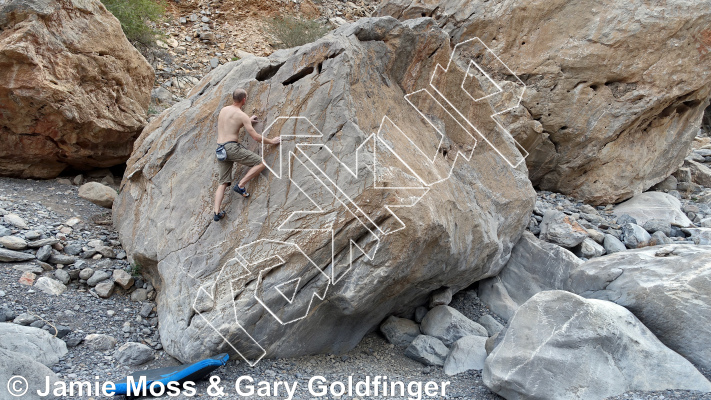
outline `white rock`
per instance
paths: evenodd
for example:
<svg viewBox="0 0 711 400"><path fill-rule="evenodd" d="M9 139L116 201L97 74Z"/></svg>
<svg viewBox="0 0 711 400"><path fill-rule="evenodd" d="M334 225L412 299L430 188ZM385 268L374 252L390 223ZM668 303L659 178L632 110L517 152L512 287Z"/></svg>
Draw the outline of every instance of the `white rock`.
<svg viewBox="0 0 711 400"><path fill-rule="evenodd" d="M450 351L444 363L444 373L451 376L470 370L482 370L485 364L485 360L487 356L485 346L487 338L479 336L467 336L458 340L451 346Z"/></svg>
<svg viewBox="0 0 711 400"><path fill-rule="evenodd" d="M637 195L630 199L618 205L614 209L614 213L619 216L626 214L636 219L638 225L642 226L649 220L655 219L667 221L673 225L683 227L688 227L693 225L686 215L681 211L681 204L679 200L668 194L660 192L646 192Z"/></svg>
<svg viewBox="0 0 711 400"><path fill-rule="evenodd" d="M67 288L63 283L58 280L43 276L43 277L38 278L34 285L37 288L48 294L55 295L61 295Z"/></svg>
<svg viewBox="0 0 711 400"><path fill-rule="evenodd" d="M89 182L82 185L79 189L78 193L79 197L83 198L102 207L111 208L117 195L116 190L97 182Z"/></svg>
<svg viewBox="0 0 711 400"><path fill-rule="evenodd" d="M5 222L16 227L20 229L28 229L28 226L24 219L18 215L13 213L9 213L3 216Z"/></svg>
<svg viewBox="0 0 711 400"><path fill-rule="evenodd" d="M0 238L0 245L1 245L8 249L15 250L23 250L27 248L27 242L23 239L19 237L13 236L4 236Z"/></svg>

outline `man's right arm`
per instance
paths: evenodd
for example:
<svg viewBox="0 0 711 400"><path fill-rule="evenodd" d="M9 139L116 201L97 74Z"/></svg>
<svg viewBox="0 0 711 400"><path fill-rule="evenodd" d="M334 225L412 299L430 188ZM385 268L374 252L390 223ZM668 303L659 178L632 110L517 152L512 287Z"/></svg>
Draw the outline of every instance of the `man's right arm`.
<svg viewBox="0 0 711 400"><path fill-rule="evenodd" d="M252 125L251 119L244 114L241 117L241 119L246 131L250 136L254 140L258 142L263 142L267 144L271 144L271 145L280 143L280 137L272 138L274 139L265 138L256 132L256 131Z"/></svg>

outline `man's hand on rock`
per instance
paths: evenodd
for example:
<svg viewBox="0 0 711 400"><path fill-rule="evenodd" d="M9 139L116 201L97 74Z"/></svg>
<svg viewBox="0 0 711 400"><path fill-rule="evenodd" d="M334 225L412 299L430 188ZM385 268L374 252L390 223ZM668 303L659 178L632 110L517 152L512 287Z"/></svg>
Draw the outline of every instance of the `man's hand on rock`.
<svg viewBox="0 0 711 400"><path fill-rule="evenodd" d="M258 118L257 115L253 115L250 117L250 121L253 123L254 123L258 122Z"/></svg>
<svg viewBox="0 0 711 400"><path fill-rule="evenodd" d="M276 137L270 140L270 144L275 145L277 145L281 143L281 137L279 136Z"/></svg>

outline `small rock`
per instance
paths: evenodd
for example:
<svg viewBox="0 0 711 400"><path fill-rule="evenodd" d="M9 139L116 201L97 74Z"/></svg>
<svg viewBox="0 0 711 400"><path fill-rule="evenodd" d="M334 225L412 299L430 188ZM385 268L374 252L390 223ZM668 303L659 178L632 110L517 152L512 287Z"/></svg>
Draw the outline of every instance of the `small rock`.
<svg viewBox="0 0 711 400"><path fill-rule="evenodd" d="M419 324L425 316L429 310L426 307L420 306L415 309L415 322Z"/></svg>
<svg viewBox="0 0 711 400"><path fill-rule="evenodd" d="M53 238L50 238L46 239L41 239L32 241L27 243L27 246L31 248L40 248L44 246L52 246L59 243L59 239Z"/></svg>
<svg viewBox="0 0 711 400"><path fill-rule="evenodd" d="M75 176L73 180L72 179L73 184L77 186L81 185L84 181L84 177L82 174L78 174L80 175Z"/></svg>
<svg viewBox="0 0 711 400"><path fill-rule="evenodd" d="M655 246L674 243L674 241L668 237L661 231L656 231L655 233L651 235L650 243L649 241L650 246Z"/></svg>
<svg viewBox="0 0 711 400"><path fill-rule="evenodd" d="M447 357L444 364L444 373L450 376L455 375L470 370L482 370L487 356L486 347L487 338L479 336L467 336L460 339L453 344Z"/></svg>
<svg viewBox="0 0 711 400"><path fill-rule="evenodd" d="M102 298L106 298L110 297L113 293L114 287L114 282L111 280L106 280L96 284L94 291Z"/></svg>
<svg viewBox="0 0 711 400"><path fill-rule="evenodd" d="M63 224L66 225L70 227L74 227L76 225L81 222L81 219L77 217L72 217Z"/></svg>
<svg viewBox="0 0 711 400"><path fill-rule="evenodd" d="M128 289L133 286L134 282L133 277L129 273L124 270L118 269L113 271L113 280L124 289Z"/></svg>
<svg viewBox="0 0 711 400"><path fill-rule="evenodd" d="M478 323L486 329L489 336L493 336L499 332L505 327L494 318L490 315L486 314L479 318Z"/></svg>
<svg viewBox="0 0 711 400"><path fill-rule="evenodd" d="M48 262L54 264L71 265L78 259L74 256L58 254L51 254L48 260Z"/></svg>
<svg viewBox="0 0 711 400"><path fill-rule="evenodd" d="M488 332L484 327L469 319L458 311L448 306L437 306L428 312L421 324L420 329L426 335L432 336L440 340L446 345L450 345L462 337L472 335L488 337Z"/></svg>
<svg viewBox="0 0 711 400"><path fill-rule="evenodd" d="M445 345L439 339L425 335L419 335L414 339L406 349L404 355L426 365L432 365L443 366L449 351Z"/></svg>
<svg viewBox="0 0 711 400"><path fill-rule="evenodd" d="M127 342L121 346L114 352L114 356L117 360L119 362L125 365L140 365L152 360L154 357L153 353L154 353L153 349L143 344L134 342Z"/></svg>
<svg viewBox="0 0 711 400"><path fill-rule="evenodd" d="M67 288L63 283L58 280L43 276L38 279L34 286L40 290L48 294L57 296L62 294Z"/></svg>
<svg viewBox="0 0 711 400"><path fill-rule="evenodd" d="M141 288L134 290L131 294L131 300L134 301L139 302L147 300L148 296L148 290L143 288Z"/></svg>
<svg viewBox="0 0 711 400"><path fill-rule="evenodd" d="M94 273L94 270L91 268L87 268L89 267L82 269L79 273L79 278L85 280L89 280L87 279L91 278Z"/></svg>
<svg viewBox="0 0 711 400"><path fill-rule="evenodd" d="M633 249L644 247L649 245L649 241L651 240L651 237L647 231L640 226L636 224L632 223L627 223L622 226L623 242L628 248Z"/></svg>
<svg viewBox="0 0 711 400"><path fill-rule="evenodd" d="M38 317L34 315L27 313L23 313L19 315L13 320L13 323L25 326L28 326L38 320Z"/></svg>
<svg viewBox="0 0 711 400"><path fill-rule="evenodd" d="M19 283L25 285L31 286L33 285L37 275L31 272L24 272L21 276L19 280Z"/></svg>
<svg viewBox="0 0 711 400"><path fill-rule="evenodd" d="M0 248L0 262L21 262L31 260L35 258L35 256L31 254L21 252L2 248Z"/></svg>
<svg viewBox="0 0 711 400"><path fill-rule="evenodd" d="M26 240L30 240L30 241L39 239L41 236L41 232L35 230L31 230L24 233L24 236Z"/></svg>
<svg viewBox="0 0 711 400"><path fill-rule="evenodd" d="M618 239L614 236L609 234L605 234L605 238L603 244L606 254L612 254L618 252L625 251L626 249L625 245Z"/></svg>
<svg viewBox="0 0 711 400"><path fill-rule="evenodd" d="M218 67L219 65L219 59L217 58L211 58L210 60L210 64L213 69Z"/></svg>
<svg viewBox="0 0 711 400"><path fill-rule="evenodd" d="M573 251L578 257L589 259L603 255L605 251L604 247L599 244L591 238L586 238L581 244L577 246Z"/></svg>
<svg viewBox="0 0 711 400"><path fill-rule="evenodd" d="M644 223L643 227L648 233L652 234L658 231L664 232L664 235L669 236L671 233L671 223L665 220L659 219L650 219Z"/></svg>
<svg viewBox="0 0 711 400"><path fill-rule="evenodd" d="M102 207L111 208L117 195L116 190L97 182L89 182L82 185L79 189L78 196Z"/></svg>
<svg viewBox="0 0 711 400"><path fill-rule="evenodd" d="M605 234L595 229L586 229L587 232L591 239L593 239L596 243L601 244L603 244L604 240Z"/></svg>
<svg viewBox="0 0 711 400"><path fill-rule="evenodd" d="M71 280L69 273L66 270L62 269L58 269L54 271L54 275L56 279L63 283L65 285L69 284Z"/></svg>
<svg viewBox="0 0 711 400"><path fill-rule="evenodd" d="M13 269L24 272L31 272L35 274L40 274L44 271L42 267L36 264L33 264L30 263L26 264L18 264L13 266Z"/></svg>
<svg viewBox="0 0 711 400"><path fill-rule="evenodd" d="M584 239L588 237L587 231L569 216L560 211L548 210L544 215L541 224L541 228L540 239L568 248L572 248L581 243Z"/></svg>
<svg viewBox="0 0 711 400"><path fill-rule="evenodd" d="M147 302L143 304L139 313L140 316L144 318L148 318L153 310L153 306L152 304Z"/></svg>
<svg viewBox="0 0 711 400"><path fill-rule="evenodd" d="M678 182L677 178L672 175L666 178L666 179L654 186L654 189L660 191L667 191L676 190Z"/></svg>
<svg viewBox="0 0 711 400"><path fill-rule="evenodd" d="M451 303L453 294L451 288L441 288L434 291L431 295L429 303L429 308L433 308L437 306L444 305L448 305Z"/></svg>
<svg viewBox="0 0 711 400"><path fill-rule="evenodd" d="M28 226L24 219L18 215L13 213L9 213L3 216L5 222L16 227L20 229L28 229Z"/></svg>
<svg viewBox="0 0 711 400"><path fill-rule="evenodd" d="M415 338L421 334L419 326L414 322L408 319L395 317L396 316L389 316L380 326L380 330L385 336L389 342L397 346L408 346Z"/></svg>
<svg viewBox="0 0 711 400"><path fill-rule="evenodd" d="M40 247L36 254L36 258L41 261L47 261L51 255L52 254L52 250L51 246L47 245Z"/></svg>
<svg viewBox="0 0 711 400"><path fill-rule="evenodd" d="M25 240L19 237L13 236L4 236L0 238L0 244L6 248L12 250L23 250L27 248L27 244Z"/></svg>
<svg viewBox="0 0 711 400"><path fill-rule="evenodd" d="M64 252L69 255L75 256L80 254L82 250L82 248L81 244L77 243L71 243L64 247Z"/></svg>
<svg viewBox="0 0 711 400"><path fill-rule="evenodd" d="M104 334L89 334L83 339L86 345L93 350L100 351L104 351L108 350L112 348L116 345L117 341L114 337Z"/></svg>
<svg viewBox="0 0 711 400"><path fill-rule="evenodd" d="M100 270L99 271L95 271L91 276L91 277L87 279L87 285L92 287L97 285L99 283L110 278L111 274L107 272ZM81 274L80 272L80 276L81 278Z"/></svg>
<svg viewBox="0 0 711 400"><path fill-rule="evenodd" d="M96 248L103 246L104 246L104 242L102 240L98 239L93 239L95 240L90 240L87 244L89 247Z"/></svg>

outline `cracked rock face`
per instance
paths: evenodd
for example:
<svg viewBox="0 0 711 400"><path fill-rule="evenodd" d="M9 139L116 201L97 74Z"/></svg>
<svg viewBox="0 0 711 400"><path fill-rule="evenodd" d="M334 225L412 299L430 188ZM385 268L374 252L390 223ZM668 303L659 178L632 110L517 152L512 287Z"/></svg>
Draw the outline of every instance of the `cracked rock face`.
<svg viewBox="0 0 711 400"><path fill-rule="evenodd" d="M553 290L538 293L520 307L505 330L498 334L503 336L486 360L482 376L486 386L507 399L603 399L630 391L652 391L674 389L696 390L706 392L711 391L711 383L688 361L664 345L627 309L611 302L594 299L586 299L565 291Z"/></svg>
<svg viewBox="0 0 711 400"><path fill-rule="evenodd" d="M706 3L693 0L675 0L663 2L603 0L594 4L579 0L532 0L499 2L495 7L485 1L439 0L391 0L380 6L377 15L390 15L402 20L430 16L458 42L478 36L528 85L522 103L533 119L542 125L542 134L519 140L531 154L527 159L531 179L540 189L566 193L596 205L622 201L662 181L680 166L698 130L711 90L711 10ZM511 80L511 73L503 70L490 75L500 82Z"/></svg>
<svg viewBox="0 0 711 400"><path fill-rule="evenodd" d="M711 335L711 246L668 245L618 253L588 261L570 273L571 290L585 297L612 301L630 310L668 347L705 369L711 369L711 349L708 344L708 339Z"/></svg>
<svg viewBox="0 0 711 400"><path fill-rule="evenodd" d="M193 89L188 99L176 104L147 126L137 141L112 216L129 257L142 266L156 288L162 344L168 353L185 362L221 352L238 353L252 363L261 357L286 357L322 352L336 353L350 349L389 315L408 315L426 302L431 292L444 286L456 291L499 272L527 223L536 198L523 164L514 169L490 146L474 142L472 134L423 97L406 100L403 96L427 87L436 64L446 65L452 53L448 35L429 19L401 23L392 18L369 18L341 27L313 44L274 53L270 58L250 57L218 67ZM263 155L270 168L248 185L251 196L245 199L230 192L223 204L228 216L219 223L212 222L212 201L217 182L215 151L217 116L222 107L231 104L231 91L240 86L248 92L245 113L259 115L264 136L283 136L280 148L259 145L247 138L242 143ZM465 75L458 61L437 82L441 90L464 99L459 78ZM462 100L458 105L466 117L491 114L491 105ZM504 155L521 157L509 136L495 143ZM234 184L247 170L236 167ZM475 85L471 89L480 96L484 89Z"/></svg>
<svg viewBox="0 0 711 400"><path fill-rule="evenodd" d="M54 178L68 166L80 169L112 166L125 162L131 152L133 142L144 126L154 75L152 68L126 38L117 19L97 0L10 0L0 3L0 136L4 144L0 147L0 175L25 178Z"/></svg>

